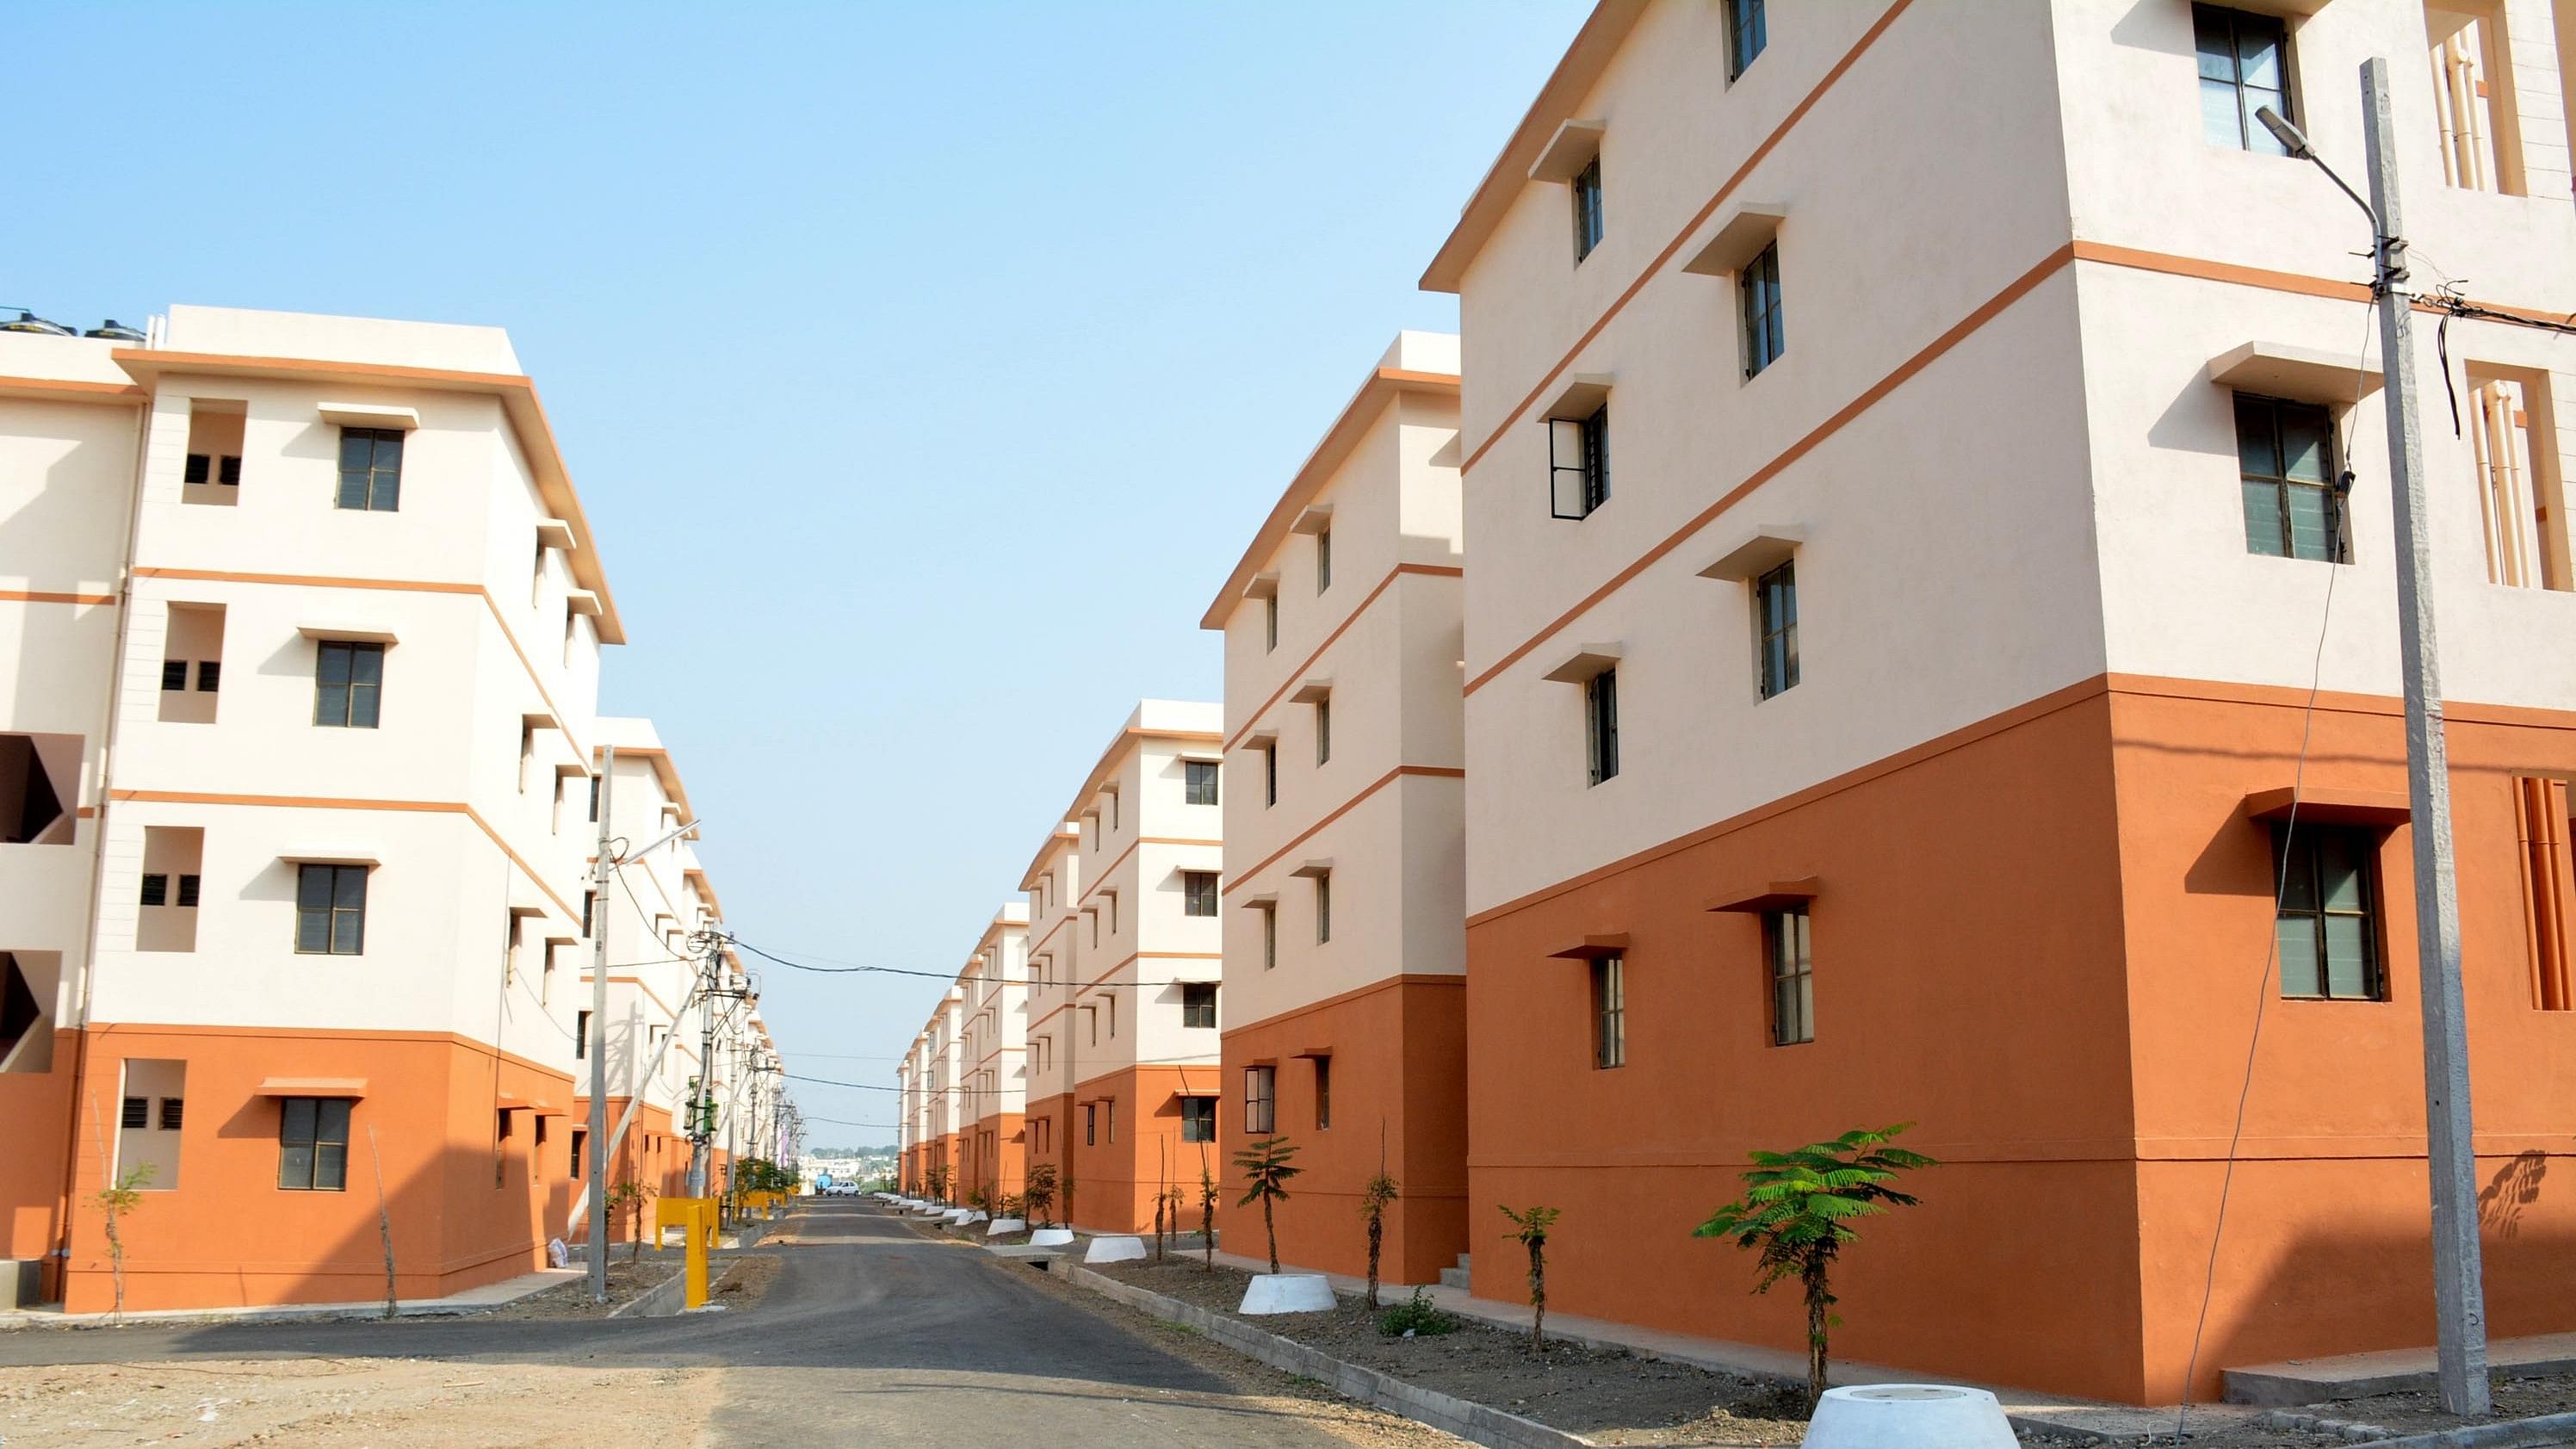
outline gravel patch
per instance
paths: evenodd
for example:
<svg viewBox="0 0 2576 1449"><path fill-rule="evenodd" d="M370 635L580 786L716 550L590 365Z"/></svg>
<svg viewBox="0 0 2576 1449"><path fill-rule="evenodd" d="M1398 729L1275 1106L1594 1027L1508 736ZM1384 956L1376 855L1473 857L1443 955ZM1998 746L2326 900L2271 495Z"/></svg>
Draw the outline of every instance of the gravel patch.
<svg viewBox="0 0 2576 1449"><path fill-rule="evenodd" d="M607 1267L609 1302L603 1306L592 1301L587 1277L573 1279L475 1317L505 1320L570 1320L604 1318L681 1270L679 1254L672 1252L659 1255L647 1255L630 1264L622 1255L613 1255Z"/></svg>
<svg viewBox="0 0 2576 1449"><path fill-rule="evenodd" d="M2224 1416L2195 1409L2184 1419L2184 1442L2194 1449L2326 1449L2376 1440L2576 1411L2576 1376L2558 1375L2519 1379L2496 1378L2492 1384L2493 1412L2483 1418L2465 1418L2444 1412L2431 1390L2338 1400L2264 1415L2237 1410ZM2104 1441L2068 1435L2022 1433L2021 1441L2034 1449L2084 1449ZM2172 1444L2171 1421L2162 1433L2117 1442Z"/></svg>
<svg viewBox="0 0 2576 1449"><path fill-rule="evenodd" d="M1347 1297L1333 1311L1244 1319L1256 1327L1413 1384L1517 1414L1609 1446L1747 1446L1794 1445L1804 1434L1803 1388L1765 1379L1719 1373L1680 1363L1552 1340L1543 1356L1532 1355L1526 1334L1465 1321L1452 1333L1401 1338L1379 1333L1374 1314ZM1091 1271L1227 1315L1239 1305L1249 1275L1221 1264L1209 1271L1198 1259L1175 1256L1167 1261L1097 1265ZM1391 1304L1405 1295L1386 1289L1381 1297Z"/></svg>

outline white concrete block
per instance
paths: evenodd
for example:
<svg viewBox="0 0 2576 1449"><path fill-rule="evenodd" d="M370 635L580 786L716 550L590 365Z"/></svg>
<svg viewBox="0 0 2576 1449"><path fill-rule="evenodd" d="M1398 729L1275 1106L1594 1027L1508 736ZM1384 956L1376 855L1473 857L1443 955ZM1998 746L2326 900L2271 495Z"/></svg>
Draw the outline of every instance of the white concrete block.
<svg viewBox="0 0 2576 1449"><path fill-rule="evenodd" d="M1103 1236L1092 1239L1084 1259L1085 1264L1093 1264L1143 1260L1147 1253L1141 1238L1136 1236Z"/></svg>
<svg viewBox="0 0 2576 1449"><path fill-rule="evenodd" d="M1321 1274L1261 1274L1251 1278L1237 1312L1248 1316L1323 1311L1332 1310L1336 1301L1328 1279Z"/></svg>
<svg viewBox="0 0 2576 1449"><path fill-rule="evenodd" d="M986 1236L996 1236L1025 1231L1026 1225L1024 1219L1005 1217L992 1219L986 1226Z"/></svg>
<svg viewBox="0 0 2576 1449"><path fill-rule="evenodd" d="M1983 1390L1942 1385L1885 1384L1828 1389L1811 1419L1800 1449L1881 1449L1892 1444L1910 1449L2014 1449L2018 1441L1995 1396Z"/></svg>
<svg viewBox="0 0 2576 1449"><path fill-rule="evenodd" d="M1036 1229L1030 1237L1030 1246L1070 1246L1074 1241L1074 1233L1068 1228L1049 1227Z"/></svg>

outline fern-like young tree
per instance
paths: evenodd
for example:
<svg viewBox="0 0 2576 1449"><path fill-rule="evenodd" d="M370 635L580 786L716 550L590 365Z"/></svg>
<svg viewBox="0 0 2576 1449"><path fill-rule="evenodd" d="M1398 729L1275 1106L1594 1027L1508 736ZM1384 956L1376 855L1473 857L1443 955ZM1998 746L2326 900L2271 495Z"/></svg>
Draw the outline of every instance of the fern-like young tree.
<svg viewBox="0 0 2576 1449"><path fill-rule="evenodd" d="M1030 1166L1027 1171L1023 1195L1029 1217L1034 1227L1052 1227L1050 1212L1057 1194L1058 1168L1053 1162L1040 1162Z"/></svg>
<svg viewBox="0 0 2576 1449"><path fill-rule="evenodd" d="M1938 1166L1934 1159L1887 1144L1913 1124L1902 1123L1879 1129L1853 1129L1836 1138L1783 1153L1755 1151L1752 1167L1743 1174L1745 1196L1720 1208L1693 1232L1696 1237L1725 1237L1759 1254L1757 1294L1794 1275L1803 1286L1807 1315L1809 1412L1826 1391L1830 1310L1835 1301L1828 1275L1842 1248L1857 1240L1856 1220L1917 1203L1916 1198L1891 1186L1901 1172Z"/></svg>
<svg viewBox="0 0 2576 1449"><path fill-rule="evenodd" d="M122 1269L123 1252L120 1231L120 1219L142 1206L144 1189L155 1175L155 1166L149 1162L136 1165L117 1175L112 1183L95 1194L93 1200L101 1212L111 1265L113 1295L112 1310L117 1316L122 1314L125 1286Z"/></svg>
<svg viewBox="0 0 2576 1449"><path fill-rule="evenodd" d="M1397 1181L1387 1173L1382 1162L1380 1169L1363 1187L1361 1204L1366 1223L1367 1257L1366 1306L1373 1311L1379 1307L1380 1268L1385 1209L1400 1196Z"/></svg>
<svg viewBox="0 0 2576 1449"><path fill-rule="evenodd" d="M1237 1205L1248 1207L1258 1202L1263 1210L1270 1274L1280 1273L1273 1203L1287 1199L1286 1181L1303 1171L1290 1162L1298 1150L1283 1137L1274 1135L1254 1141L1236 1155L1235 1165L1242 1170L1249 1190Z"/></svg>
<svg viewBox="0 0 2576 1449"><path fill-rule="evenodd" d="M1528 1252L1528 1278L1533 1315L1531 1346L1533 1354L1544 1354L1543 1326L1546 1300L1544 1251L1550 1229L1561 1214L1561 1209L1537 1205L1518 1212L1506 1205L1497 1205L1514 1226L1515 1231L1505 1235L1522 1243Z"/></svg>
<svg viewBox="0 0 2576 1449"><path fill-rule="evenodd" d="M622 1214L630 1218L630 1266L638 1261L644 1236L644 1209L655 1195L654 1190L639 1181L631 1179L613 1184L604 1197L611 1222ZM603 1255L608 1249L604 1244L599 1247Z"/></svg>
<svg viewBox="0 0 2576 1449"><path fill-rule="evenodd" d="M1201 1223L1203 1250L1203 1270L1213 1272L1213 1248L1216 1237L1214 1226L1214 1211L1218 1198L1218 1192L1210 1169L1203 1157L1200 1196Z"/></svg>

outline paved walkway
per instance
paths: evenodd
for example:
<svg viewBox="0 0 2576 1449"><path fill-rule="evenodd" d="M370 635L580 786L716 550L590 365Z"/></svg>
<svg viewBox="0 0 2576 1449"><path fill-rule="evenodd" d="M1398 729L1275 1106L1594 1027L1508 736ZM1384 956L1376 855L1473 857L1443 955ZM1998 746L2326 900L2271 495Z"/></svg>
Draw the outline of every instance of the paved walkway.
<svg viewBox="0 0 2576 1449"><path fill-rule="evenodd" d="M283 1358L411 1357L453 1362L714 1368L721 1388L702 1441L705 1445L1029 1443L1056 1449L1108 1449L1217 1444L1254 1449L1347 1449L1347 1442L1311 1421L1291 1400L1248 1398L1212 1373L1164 1352L1136 1334L1015 1279L984 1255L926 1240L869 1203L806 1202L765 1301L748 1313L643 1320L423 1319L400 1322L251 1322L0 1333L0 1368L71 1363L136 1363ZM567 1391L587 1376L568 1374Z"/></svg>
<svg viewBox="0 0 2576 1449"><path fill-rule="evenodd" d="M29 1326L98 1326L112 1324L255 1322L382 1317L383 1301L201 1309L137 1310L120 1315L101 1312L69 1314L54 1308L0 1310L0 1329ZM585 1274L581 1268L541 1270L437 1298L397 1299L397 1317L476 1314L509 1305Z"/></svg>

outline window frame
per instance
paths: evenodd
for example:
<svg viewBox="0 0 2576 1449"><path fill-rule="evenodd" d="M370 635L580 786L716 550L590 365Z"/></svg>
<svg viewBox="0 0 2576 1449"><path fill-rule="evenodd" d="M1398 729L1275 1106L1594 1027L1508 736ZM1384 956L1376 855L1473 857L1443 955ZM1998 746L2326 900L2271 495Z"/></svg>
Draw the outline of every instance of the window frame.
<svg viewBox="0 0 2576 1449"><path fill-rule="evenodd" d="M1771 1046L1809 1045L1815 1038L1813 974L1812 919L1809 908L1802 904L1762 913L1761 920ZM1795 1017L1784 1010L1783 987L1795 987Z"/></svg>
<svg viewBox="0 0 2576 1449"><path fill-rule="evenodd" d="M1791 557L1758 575L1750 582L1753 591L1758 700L1768 701L1796 687L1801 678L1797 609L1796 559Z"/></svg>
<svg viewBox="0 0 2576 1449"><path fill-rule="evenodd" d="M1625 1014L1624 953L1611 953L1591 958L1589 963L1590 1005L1589 1020L1592 1026L1592 1062L1594 1070L1615 1070L1626 1065L1624 1018Z"/></svg>
<svg viewBox="0 0 2576 1449"><path fill-rule="evenodd" d="M1183 1029L1216 1029L1218 1018L1219 982L1186 982L1180 984L1180 1006Z"/></svg>
<svg viewBox="0 0 2576 1449"><path fill-rule="evenodd" d="M347 1191L347 1155L354 1104L351 1099L328 1097L279 1097L278 1139L280 1151L276 1188L281 1191L341 1192ZM305 1137L289 1136L294 1126L294 1108L302 1103L311 1109ZM338 1148L336 1181L323 1182L328 1155L325 1148ZM298 1181L290 1181L295 1149L301 1147L307 1152ZM335 1107L337 1111L337 1139L325 1136Z"/></svg>
<svg viewBox="0 0 2576 1449"><path fill-rule="evenodd" d="M1245 1067L1243 1129L1247 1137L1270 1137L1276 1135L1276 1064L1255 1064Z"/></svg>
<svg viewBox="0 0 2576 1449"><path fill-rule="evenodd" d="M2302 824L2274 829L2271 859L2276 897L2274 934L2280 993L2283 1000L2324 1003L2384 1003L2391 1000L2379 856L2384 840L2379 832L2366 827ZM2361 992L2340 994L2334 987L2327 920L2338 918L2359 920L2359 941L2364 953ZM2359 866L2353 876L2360 898L2359 909L2343 910L2329 906L2317 844L2324 839L2339 839ZM2316 991L2294 993L2290 988L2289 954L2281 949L2281 925L2293 917L2314 920ZM2295 905L2292 885L2303 876L2311 906Z"/></svg>
<svg viewBox="0 0 2576 1449"><path fill-rule="evenodd" d="M1184 1095L1179 1098L1181 1106L1181 1141L1185 1143L1213 1143L1216 1139L1217 1098L1212 1095Z"/></svg>
<svg viewBox="0 0 2576 1449"><path fill-rule="evenodd" d="M340 427L336 463L338 483L334 498L336 508L343 511L398 512L407 436L403 429L345 426ZM371 444L365 467L352 472L349 446L355 440ZM392 449L390 468L384 464L384 448L389 443ZM353 481L358 490L355 503L351 501Z"/></svg>
<svg viewBox="0 0 2576 1449"><path fill-rule="evenodd" d="M1580 521L1606 504L1611 495L1609 451L1609 403L1606 398L1590 412L1576 417L1552 417L1545 420L1549 431L1550 517L1564 521Z"/></svg>
<svg viewBox="0 0 2576 1449"><path fill-rule="evenodd" d="M2238 477L2240 506L2246 526L2246 552L2249 556L2334 564L2351 563L2349 499L2341 492L2340 442L2333 410L2325 405L2231 389L2229 417ZM2291 478L2284 421L2293 416L2306 420L2312 415L2322 442L2321 479ZM2322 500L2327 557L2298 554L2297 524L2292 505L2294 488L2316 490ZM2257 486L2270 490L2280 552L2268 552L2255 546L2248 488ZM2277 473L2248 473L2246 459L2248 411L2256 409L2264 411L2270 452Z"/></svg>
<svg viewBox="0 0 2576 1449"><path fill-rule="evenodd" d="M1329 1131L1332 1125L1331 1110L1331 1077L1332 1057L1328 1054L1318 1054L1310 1058L1314 1071L1315 1120L1314 1130Z"/></svg>
<svg viewBox="0 0 2576 1449"><path fill-rule="evenodd" d="M1583 168L1569 180L1569 192L1572 208L1574 263L1578 268L1598 248L1606 236L1606 212L1600 155L1596 151Z"/></svg>
<svg viewBox="0 0 2576 1449"><path fill-rule="evenodd" d="M2189 8L2194 43L2196 91L2206 145L2258 155L2287 157L2287 149L2256 119L2255 112L2265 101L2248 102L2250 94L2277 97L2276 112L2294 125L2299 124L2293 27L2284 17L2196 0ZM2273 42L2280 87L2248 86L2245 79L2243 37L2248 22L2255 28L2268 31ZM2203 19L2223 19L2228 27L2228 77L2222 78L2208 74L2209 57L2201 49ZM2208 100L2212 86L2224 84L2230 90L2238 137L2231 145L2212 134Z"/></svg>
<svg viewBox="0 0 2576 1449"><path fill-rule="evenodd" d="M316 693L312 723L315 727L373 729L381 727L385 644L374 641L325 639L317 641L314 672ZM342 660L342 677L336 684L331 678L331 660L336 656ZM340 691L336 718L331 717L332 690ZM372 661L371 669L361 670L361 661ZM372 679L361 679L361 673L372 673Z"/></svg>
<svg viewBox="0 0 2576 1449"><path fill-rule="evenodd" d="M1221 908L1219 872L1186 869L1181 872L1185 918L1210 919L1217 917Z"/></svg>
<svg viewBox="0 0 2576 1449"><path fill-rule="evenodd" d="M1723 16L1727 25L1728 81L1730 85L1740 78L1767 48L1767 17L1763 0L1727 0Z"/></svg>
<svg viewBox="0 0 2576 1449"><path fill-rule="evenodd" d="M329 862L298 862L295 914L294 954L363 956L371 866ZM329 883L322 904L307 904L307 884L317 871L327 873ZM307 947L306 918L318 913L322 921L322 945ZM353 943L345 950L340 947L343 917L352 921ZM354 905L343 901L343 882L353 877L357 882Z"/></svg>
<svg viewBox="0 0 2576 1449"><path fill-rule="evenodd" d="M1316 565L1317 575L1316 592L1319 596L1330 590L1333 580L1332 528L1328 522L1315 530Z"/></svg>
<svg viewBox="0 0 2576 1449"><path fill-rule="evenodd" d="M1584 704L1589 786L1597 786L1616 777L1619 773L1616 666L1603 669L1584 682Z"/></svg>
<svg viewBox="0 0 2576 1449"><path fill-rule="evenodd" d="M1202 760L1184 760L1184 803L1195 806L1217 806L1221 804L1220 770L1219 762Z"/></svg>
<svg viewBox="0 0 2576 1449"><path fill-rule="evenodd" d="M1738 276L1738 297L1744 380L1750 381L1785 356L1784 292L1779 267L1778 241L1775 237L1744 265Z"/></svg>

